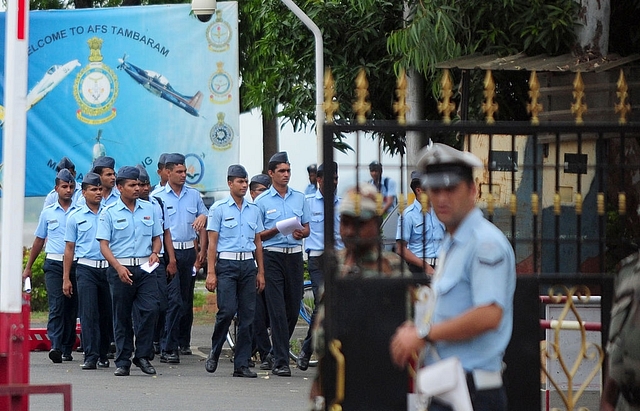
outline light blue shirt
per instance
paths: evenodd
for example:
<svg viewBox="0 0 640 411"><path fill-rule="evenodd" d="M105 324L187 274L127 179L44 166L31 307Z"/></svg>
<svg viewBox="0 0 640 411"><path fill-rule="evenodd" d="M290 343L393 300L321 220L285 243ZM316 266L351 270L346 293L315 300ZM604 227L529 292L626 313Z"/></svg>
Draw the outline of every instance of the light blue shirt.
<svg viewBox="0 0 640 411"><path fill-rule="evenodd" d="M46 196L44 201L43 208L48 206L58 201L59 196L57 192L53 189ZM76 181L75 189L74 193L72 197L72 203L77 204L80 199L85 199L82 195L81 183Z"/></svg>
<svg viewBox="0 0 640 411"><path fill-rule="evenodd" d="M46 240L45 253L63 254L66 246L64 239L67 219L78 207L73 204L65 211L57 200L56 202L44 208L41 212L39 219L38 225L35 232L35 236Z"/></svg>
<svg viewBox="0 0 640 411"><path fill-rule="evenodd" d="M277 222L283 220L293 217L299 217L301 224L309 223L309 210L303 193L288 187L284 198L283 199L273 186L256 198L255 202L260 209L265 230L270 229L275 227ZM298 240L294 239L292 234L285 236L278 232L275 236L262 242L264 247L274 246L275 247L292 247L302 245L302 240Z"/></svg>
<svg viewBox="0 0 640 411"><path fill-rule="evenodd" d="M161 224L154 207L150 202L138 199L134 207L134 212L130 211L119 198L116 203L103 209L100 215L96 237L99 240L107 240L112 253L117 258L147 257L151 254L153 237L160 236L163 232Z"/></svg>
<svg viewBox="0 0 640 411"><path fill-rule="evenodd" d="M516 283L515 260L513 249L503 233L491 223L483 217L481 210L477 208L470 212L457 228L453 237L447 234L442 247L439 264L432 285L437 296L433 320L435 324L454 318L475 307L490 305L494 303L502 308L502 317L498 328L484 333L471 339L460 341L439 341L434 344L441 359L454 356L459 357L466 372L476 369L498 372L501 368L503 355L511 337L513 316L513 297Z"/></svg>
<svg viewBox="0 0 640 411"><path fill-rule="evenodd" d="M305 240L305 248L307 252L311 250L316 251L324 251L324 198L320 190L317 190L315 194L308 195L305 197L310 213L310 220L309 224L310 230L310 235ZM339 232L339 227L340 221L338 209L340 198L336 196L334 198L334 230L335 248L340 249L344 248Z"/></svg>
<svg viewBox="0 0 640 411"><path fill-rule="evenodd" d="M184 242L196 240L197 235L192 226L195 219L202 214L207 215L208 211L198 191L185 185L181 189L179 197L168 183L154 195L161 198L166 208L165 218L168 222L171 233L172 240L176 242Z"/></svg>
<svg viewBox="0 0 640 411"><path fill-rule="evenodd" d="M100 250L100 244L96 238L96 234L98 226L98 220L101 209L97 213L93 213L85 204L68 217L66 225L66 230L64 238L65 241L75 243L75 258L85 258L95 260L105 260Z"/></svg>
<svg viewBox="0 0 640 411"><path fill-rule="evenodd" d="M120 197L120 193L118 189L114 186L111 191L108 197L106 198L102 197L101 200L101 207L103 207L111 205L115 203ZM78 198L77 204L81 206L85 205L86 204L86 200L84 196L80 196L82 197Z"/></svg>
<svg viewBox="0 0 640 411"><path fill-rule="evenodd" d="M149 196L149 200L154 207L154 210L156 214L156 217L160 220L163 231L164 234L164 230L169 229L168 221L165 220L164 215L166 215L166 207L163 202L161 207L159 200L153 196ZM164 254L165 251L164 246L164 235L162 235L160 235L161 245L162 243L161 249L159 254Z"/></svg>
<svg viewBox="0 0 640 411"><path fill-rule="evenodd" d="M317 186L313 184L309 183L306 187L304 191L305 196L313 194L315 194L318 190Z"/></svg>
<svg viewBox="0 0 640 411"><path fill-rule="evenodd" d="M419 258L433 258L437 257L445 234L445 226L439 221L432 207L427 213L423 215L421 202L416 199L410 206L406 208L403 214L403 218L399 219L397 227L396 240L402 240L406 242L408 250Z"/></svg>
<svg viewBox="0 0 640 411"><path fill-rule="evenodd" d="M207 230L219 233L217 245L217 252L253 252L256 248L254 240L257 234L265 230L259 208L255 204L243 199L241 209L238 208L233 197L230 196L226 199L218 201L212 205L209 211L207 225Z"/></svg>
<svg viewBox="0 0 640 411"><path fill-rule="evenodd" d="M396 184L394 180L388 177L381 176L380 186L374 183L373 179L369 180L368 183L374 185L379 191L384 198L390 196L394 198L393 205L394 207L397 203L397 189Z"/></svg>

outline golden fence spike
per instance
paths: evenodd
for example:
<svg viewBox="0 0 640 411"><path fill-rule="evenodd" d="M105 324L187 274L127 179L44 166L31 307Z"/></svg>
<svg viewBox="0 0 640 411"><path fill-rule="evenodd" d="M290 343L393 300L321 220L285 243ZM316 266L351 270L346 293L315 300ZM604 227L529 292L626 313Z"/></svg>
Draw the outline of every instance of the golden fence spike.
<svg viewBox="0 0 640 411"><path fill-rule="evenodd" d="M453 94L453 82L450 73L448 69L444 69L441 80L441 95L442 101L438 103L437 107L439 112L443 117L443 121L446 125L451 123L451 113L455 111L455 103L451 101Z"/></svg>
<svg viewBox="0 0 640 411"><path fill-rule="evenodd" d="M535 192L534 191L531 195L531 210L533 215L537 216L539 212L539 195Z"/></svg>
<svg viewBox="0 0 640 411"><path fill-rule="evenodd" d="M494 102L495 94L495 82L493 78L491 70L487 70L484 81L484 93L485 100L482 104L482 110L486 116L486 122L489 124L494 124L495 122L494 114L498 111L498 104Z"/></svg>
<svg viewBox="0 0 640 411"><path fill-rule="evenodd" d="M492 194L490 192L487 197L487 209L488 215L492 216L494 213L495 204L494 203L494 198Z"/></svg>
<svg viewBox="0 0 640 411"><path fill-rule="evenodd" d="M382 213L383 208L384 196L381 194L383 193L378 192L376 195L376 212L378 216L382 216L383 212Z"/></svg>
<svg viewBox="0 0 640 411"><path fill-rule="evenodd" d="M543 111L543 105L538 102L540 95L540 83L539 83L536 71L535 70L531 72L529 83L529 90L528 94L531 99L530 103L527 104L527 112L531 114L531 123L534 125L539 125L540 122L538 117L539 113Z"/></svg>
<svg viewBox="0 0 640 411"><path fill-rule="evenodd" d="M366 114L371 110L371 104L368 102L366 100L369 95L368 86L368 82L365 71L364 69L361 69L358 74L356 80L356 100L353 104L353 109L356 114L357 123L362 124L366 123Z"/></svg>
<svg viewBox="0 0 640 411"><path fill-rule="evenodd" d="M355 195L354 201L354 207L356 217L361 215L361 194L359 193L353 193L354 197Z"/></svg>
<svg viewBox="0 0 640 411"><path fill-rule="evenodd" d="M401 215L403 213L406 207L406 201L405 197L403 193L399 193L398 196L398 211Z"/></svg>
<svg viewBox="0 0 640 411"><path fill-rule="evenodd" d="M603 192L599 192L597 195L597 212L599 216L604 216L605 214L605 196Z"/></svg>
<svg viewBox="0 0 640 411"><path fill-rule="evenodd" d="M575 101L571 106L571 113L575 114L575 118L576 124L584 124L583 114L587 112L587 103L582 101L585 99L584 87L585 89L584 83L582 79L581 73L578 71L575 79L573 83L574 90L573 91L573 96Z"/></svg>
<svg viewBox="0 0 640 411"><path fill-rule="evenodd" d="M561 214L561 197L559 192L556 192L554 195L554 213L557 217L558 216Z"/></svg>
<svg viewBox="0 0 640 411"><path fill-rule="evenodd" d="M577 215L581 215L582 214L583 204L583 198L581 194L582 193L576 193L575 208L576 213Z"/></svg>
<svg viewBox="0 0 640 411"><path fill-rule="evenodd" d="M625 192L621 192L619 193L618 194L618 213L621 215L626 215L626 196Z"/></svg>
<svg viewBox="0 0 640 411"><path fill-rule="evenodd" d="M620 114L619 120L619 124L627 124L627 115L631 110L631 105L627 102L628 94L628 86L622 69L620 69L620 74L619 78L617 82L617 95L619 99L619 103L615 103L615 112Z"/></svg>
<svg viewBox="0 0 640 411"><path fill-rule="evenodd" d="M510 211L512 216L515 216L517 212L517 199L516 194L511 194L510 199Z"/></svg>
<svg viewBox="0 0 640 411"><path fill-rule="evenodd" d="M397 116L397 120L400 125L406 125L406 113L411 108L406 104L407 88L407 81L405 71L406 70L402 69L399 76L397 80L397 86L396 91L397 101L393 103L393 109Z"/></svg>
<svg viewBox="0 0 640 411"><path fill-rule="evenodd" d="M421 211L424 215L425 214L428 212L428 196L425 192L421 192L419 200L421 205Z"/></svg>
<svg viewBox="0 0 640 411"><path fill-rule="evenodd" d="M336 92L335 91L335 82L330 68L328 66L325 71L324 80L324 99L323 108L325 112L325 118L327 123L332 124L334 121L334 116L339 107L339 103L335 99Z"/></svg>

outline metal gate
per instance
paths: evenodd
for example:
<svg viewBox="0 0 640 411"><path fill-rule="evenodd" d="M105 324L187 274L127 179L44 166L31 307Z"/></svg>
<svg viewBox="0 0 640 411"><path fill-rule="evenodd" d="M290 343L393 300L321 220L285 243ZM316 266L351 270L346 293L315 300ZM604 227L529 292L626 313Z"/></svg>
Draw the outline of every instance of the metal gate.
<svg viewBox="0 0 640 411"><path fill-rule="evenodd" d="M597 368L601 367L608 330L615 266L618 261L635 250L639 240L638 201L640 169L640 126L625 121L630 109L625 88L619 91L619 123L583 123L583 96L574 89L575 103L571 106L577 121L569 123L537 123L536 94L532 94L532 122L494 123L491 92L486 95L487 123L461 122L451 124L448 118L453 109L447 96L440 104L444 109L444 121L405 124L401 116L398 121L346 121L324 124L324 164L332 164L334 157L332 144L334 134L353 133L360 138L370 138L375 133L392 133L440 142L444 136L458 136L465 150L473 152L486 164L484 170L475 177L479 193L478 204L487 218L500 228L510 241L515 251L518 277L514 303L514 324L512 340L505 356L506 368L504 379L511 409L521 411L541 411L541 343L544 338L540 322L544 301L564 304L564 313L551 331L560 334L570 324L578 324L577 329L583 336L585 331L574 304L600 295L601 338L599 346L594 347L583 341L577 349L582 357L593 357ZM407 410L406 394L412 389L412 373L394 368L389 357L389 340L395 328L408 318L408 293L418 280L405 278L365 279L342 279L337 276L335 253L325 251L325 312L324 325L325 357L321 371L321 387L329 410ZM574 410L584 389L577 382L575 367L571 364L562 371L569 384L562 395L565 409ZM324 179L325 216L333 216L333 179ZM407 177L414 166L400 155L396 167ZM367 167L356 161L357 182L368 180ZM327 119L333 119L332 94L326 96ZM562 346L542 353L554 359L562 355ZM399 191L400 210L406 203L406 188ZM334 219L326 217L325 232L332 233ZM325 235L325 250L333 250L333 239ZM363 97L354 104L366 112L366 103ZM404 102L400 101L397 108L401 114Z"/></svg>

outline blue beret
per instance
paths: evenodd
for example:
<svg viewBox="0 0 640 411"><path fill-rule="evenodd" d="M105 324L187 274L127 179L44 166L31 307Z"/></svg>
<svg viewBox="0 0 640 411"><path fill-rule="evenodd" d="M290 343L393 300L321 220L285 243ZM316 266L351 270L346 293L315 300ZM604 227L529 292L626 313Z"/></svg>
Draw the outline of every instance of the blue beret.
<svg viewBox="0 0 640 411"><path fill-rule="evenodd" d="M59 171L63 169L75 169L75 165L74 164L68 157L64 156L57 164L56 167L56 171Z"/></svg>
<svg viewBox="0 0 640 411"><path fill-rule="evenodd" d="M166 163L166 158L168 154L169 153L163 153L159 156L158 163L159 165L163 165L163 167Z"/></svg>
<svg viewBox="0 0 640 411"><path fill-rule="evenodd" d="M235 164L237 165L230 165L228 168L227 176L230 177L234 177L247 178L248 174L245 168L241 165Z"/></svg>
<svg viewBox="0 0 640 411"><path fill-rule="evenodd" d="M382 164L378 161L372 161L369 165L369 169L370 171L377 170L382 170Z"/></svg>
<svg viewBox="0 0 640 411"><path fill-rule="evenodd" d="M307 171L308 173L317 172L317 166L316 164L312 164L307 167Z"/></svg>
<svg viewBox="0 0 640 411"><path fill-rule="evenodd" d="M416 180L420 180L422 177L422 173L418 171L412 171L411 174L411 181Z"/></svg>
<svg viewBox="0 0 640 411"><path fill-rule="evenodd" d="M250 182L253 183L257 183L262 185L268 188L271 186L271 179L268 175L264 174L259 174L252 177Z"/></svg>
<svg viewBox="0 0 640 411"><path fill-rule="evenodd" d="M282 151L284 152L279 152L275 154L270 158L269 163L275 163L279 164L280 163L285 163L289 162L287 152Z"/></svg>
<svg viewBox="0 0 640 411"><path fill-rule="evenodd" d="M100 156L94 160L92 169L95 169L99 167L106 168L115 169L115 161L112 157L104 156Z"/></svg>
<svg viewBox="0 0 640 411"><path fill-rule="evenodd" d="M91 172L85 174L83 178L82 183L94 186L101 186L101 180L99 175L95 173Z"/></svg>
<svg viewBox="0 0 640 411"><path fill-rule="evenodd" d="M171 153L166 155L165 160L165 165L168 164L180 164L184 165L185 163L185 156L179 153Z"/></svg>
<svg viewBox="0 0 640 411"><path fill-rule="evenodd" d="M318 176L321 177L324 173L325 166L323 162L317 169ZM337 173L338 171L338 166L336 162L334 161L333 163L334 173Z"/></svg>
<svg viewBox="0 0 640 411"><path fill-rule="evenodd" d="M74 178L69 170L65 168L63 168L57 173L56 178L58 180L63 181L69 183L73 181L75 181Z"/></svg>
<svg viewBox="0 0 640 411"><path fill-rule="evenodd" d="M150 182L150 179L148 174L144 166L143 166L139 164L135 166L139 171L139 175L138 180L142 183L146 184Z"/></svg>
<svg viewBox="0 0 640 411"><path fill-rule="evenodd" d="M139 170L135 167L129 166L122 166L117 172L117 178L118 180L125 179L138 180L140 174Z"/></svg>

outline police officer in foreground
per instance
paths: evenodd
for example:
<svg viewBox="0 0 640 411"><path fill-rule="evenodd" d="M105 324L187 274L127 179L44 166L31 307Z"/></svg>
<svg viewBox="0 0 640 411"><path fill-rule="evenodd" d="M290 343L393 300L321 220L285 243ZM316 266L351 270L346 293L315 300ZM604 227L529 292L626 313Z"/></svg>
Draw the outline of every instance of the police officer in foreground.
<svg viewBox="0 0 640 411"><path fill-rule="evenodd" d="M96 235L99 215L102 209L101 204L102 197L100 176L89 171L84 177L82 183L82 194L85 200L85 204L67 218L65 237L66 242L63 265L63 291L66 297L71 297L77 293L79 308L79 315L82 327L82 340L84 355L83 371L109 367L108 353L113 326L112 318L111 295L107 278L107 271L108 263L100 251L100 244L96 239ZM76 289L71 279L74 275L77 279ZM77 265L72 263L77 259ZM75 266L75 273L71 272Z"/></svg>
<svg viewBox="0 0 640 411"><path fill-rule="evenodd" d="M291 171L286 151L273 154L268 164L268 173L272 180L272 186L255 200L260 209L265 229L260 235L263 242L265 271L265 295L272 334L272 339L274 362L273 374L279 376L291 376L289 365L289 341L297 323L303 288L303 268L302 239L309 235L309 212L303 193L288 187ZM285 236L278 230L277 223L290 218L298 218L302 227Z"/></svg>
<svg viewBox="0 0 640 411"><path fill-rule="evenodd" d="M129 376L131 362L147 374L157 374L150 360L153 353L152 342L158 307L158 291L156 275L152 268L159 263L158 255L161 250L162 225L152 204L139 199L139 170L134 167L124 166L118 170L117 186L121 196L114 205L105 208L101 213L96 237L100 242L101 252L110 264L107 273L111 291L114 316L114 330L117 355L115 359L116 369L114 376ZM134 352L132 315L134 307L140 313L136 329L135 355L131 361L131 356Z"/></svg>
<svg viewBox="0 0 640 411"><path fill-rule="evenodd" d="M454 356L459 358L467 375L467 383L474 410L507 410L507 401L501 375L503 355L511 336L513 315L513 298L516 280L514 252L510 243L499 229L483 217L481 210L476 207L477 188L473 179L473 168L482 167L482 162L471 153L459 151L443 144L436 143L424 149L418 165L425 171L424 184L437 216L448 230L439 257L439 263L431 284L436 296L434 314L430 322L407 322L399 327L390 343L391 358L398 367L405 367L413 354L431 345L442 360ZM429 407L430 411L451 409L434 399ZM427 349L427 364L437 361L431 350Z"/></svg>
<svg viewBox="0 0 640 411"><path fill-rule="evenodd" d="M234 357L234 377L256 378L257 374L249 369L248 365L252 350L252 324L254 316L256 300L256 289L261 293L265 284L262 253L262 245L259 234L264 228L258 207L244 198L248 189L247 172L242 165L231 165L228 169L227 178L230 194L228 198L214 203L209 211L207 228L209 240L208 247L208 266L206 282L206 288L211 292L217 291L218 310L212 340L212 347L205 364L206 371L212 373L216 371L220 354L233 317L237 312L238 326Z"/></svg>
<svg viewBox="0 0 640 411"><path fill-rule="evenodd" d="M402 216L398 221L396 237L396 251L407 263L411 272L418 278L423 278L427 275L432 276L435 271L435 267L437 263L437 257L444 235L444 226L438 219L433 209L428 203L428 197L422 188L420 172L412 171L410 186L415 195L415 201L404 210Z"/></svg>
<svg viewBox="0 0 640 411"><path fill-rule="evenodd" d="M58 195L57 201L42 210L32 246L23 274L23 278L31 277L33 264L44 246L46 253L46 258L43 266L49 306L49 314L47 326L47 334L51 343L49 357L54 364L73 360L71 352L76 339L76 323L78 304L77 295L65 296L63 292L63 262L65 247L64 238L67 218L77 209L72 200L75 190L75 179L70 171L62 168L57 174L55 180L55 190ZM70 280L76 287L75 263L72 263Z"/></svg>

